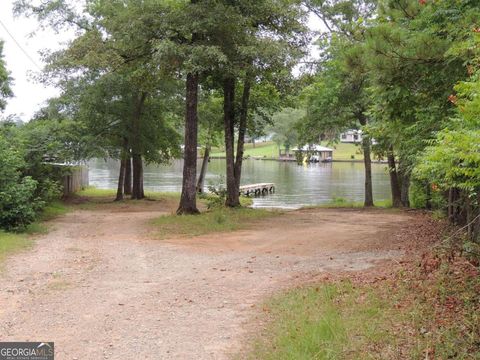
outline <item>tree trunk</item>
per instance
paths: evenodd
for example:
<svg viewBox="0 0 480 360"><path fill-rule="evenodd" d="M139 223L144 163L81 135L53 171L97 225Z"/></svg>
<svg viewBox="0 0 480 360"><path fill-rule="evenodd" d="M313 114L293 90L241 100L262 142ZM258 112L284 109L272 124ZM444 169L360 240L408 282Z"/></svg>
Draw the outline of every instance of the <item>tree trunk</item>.
<svg viewBox="0 0 480 360"><path fill-rule="evenodd" d="M132 193L132 173L131 160L131 156L128 148L125 157L125 168L124 189L124 194L127 195L131 195Z"/></svg>
<svg viewBox="0 0 480 360"><path fill-rule="evenodd" d="M371 157L371 147L370 140L368 136L362 136L362 147L364 155L365 179L365 189L364 206L369 207L374 206L373 197L372 180ZM358 117L360 124L363 126L367 125L367 120L364 114L362 112Z"/></svg>
<svg viewBox="0 0 480 360"><path fill-rule="evenodd" d="M125 167L125 159L121 158L120 163L119 175L118 180L117 192L116 196L115 201L119 201L123 200L124 183Z"/></svg>
<svg viewBox="0 0 480 360"><path fill-rule="evenodd" d="M370 140L367 138L366 140L362 140L363 151L364 153L365 177L365 193L364 206L369 207L374 206L373 198L372 179L371 159L370 148Z"/></svg>
<svg viewBox="0 0 480 360"><path fill-rule="evenodd" d="M392 196L392 206L396 208L402 207L401 194L401 190L397 172L396 167L394 153L391 145L387 153L388 164L390 179L391 190Z"/></svg>
<svg viewBox="0 0 480 360"><path fill-rule="evenodd" d="M131 198L134 199L144 199L143 182L143 164L141 155L135 154L132 157L133 179L132 193Z"/></svg>
<svg viewBox="0 0 480 360"><path fill-rule="evenodd" d="M452 188L451 187L448 191L448 203L447 210L448 218L451 223L454 223L454 189Z"/></svg>
<svg viewBox="0 0 480 360"><path fill-rule="evenodd" d="M235 189L237 196L239 196L240 190L241 177L243 160L245 139L247 127L248 113L249 102L250 96L251 82L250 75L247 73L245 78L242 99L240 114L239 127L239 132L237 142L237 148L235 164L234 170L235 176Z"/></svg>
<svg viewBox="0 0 480 360"><path fill-rule="evenodd" d="M195 214L199 213L196 203L196 185L197 151L197 143L198 121L197 111L198 101L198 90L199 78L197 73L188 73L186 81L186 103L185 126L184 159L182 189L181 197L179 206L177 210L177 215L186 214Z"/></svg>
<svg viewBox="0 0 480 360"><path fill-rule="evenodd" d="M432 202L431 185L428 183L426 183L425 188L426 197L425 202L425 208L428 210L432 210Z"/></svg>
<svg viewBox="0 0 480 360"><path fill-rule="evenodd" d="M197 185L197 192L199 193L203 193L204 191L204 183L209 161L210 159L209 155L210 153L210 145L205 146L205 152L203 158L201 169L198 180Z"/></svg>
<svg viewBox="0 0 480 360"><path fill-rule="evenodd" d="M461 224L462 221L461 216L461 208L459 205L460 200L462 195L459 189L455 188L450 188L449 193L449 219L452 224L456 225Z"/></svg>
<svg viewBox="0 0 480 360"><path fill-rule="evenodd" d="M467 233L468 238L471 239L473 238L472 233L472 228L473 230L472 223L472 208L469 196L468 197L468 193L467 194L466 192L465 197L466 219Z"/></svg>
<svg viewBox="0 0 480 360"><path fill-rule="evenodd" d="M405 207L410 207L409 195L410 181L410 175L404 165L403 167L401 162L400 161L399 167L399 171L398 171L401 187L401 197L402 205Z"/></svg>
<svg viewBox="0 0 480 360"><path fill-rule="evenodd" d="M401 188L401 194L402 203L404 207L410 207L409 193L410 183L410 178L411 177L407 176L402 179Z"/></svg>
<svg viewBox="0 0 480 360"><path fill-rule="evenodd" d="M141 119L143 108L147 95L145 92L142 92L139 97L135 106L135 110L133 115L132 130L132 152L133 174L133 183L131 199L144 199L143 184L143 171L142 156L141 133Z"/></svg>
<svg viewBox="0 0 480 360"><path fill-rule="evenodd" d="M235 87L235 79L229 77L224 80L224 118L225 140L226 162L226 177L227 193L225 205L229 207L236 207L240 205L239 196L236 185L234 149L234 131L235 111L234 107Z"/></svg>

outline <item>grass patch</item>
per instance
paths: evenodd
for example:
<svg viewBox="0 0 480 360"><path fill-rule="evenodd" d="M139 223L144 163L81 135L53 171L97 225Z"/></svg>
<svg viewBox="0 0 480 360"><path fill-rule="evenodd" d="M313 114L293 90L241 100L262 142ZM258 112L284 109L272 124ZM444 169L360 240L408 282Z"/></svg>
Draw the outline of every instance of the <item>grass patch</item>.
<svg viewBox="0 0 480 360"><path fill-rule="evenodd" d="M420 261L405 265L389 276L380 280L365 279L328 281L322 284L295 289L275 297L264 305L263 309L268 325L253 343L246 358L253 359L412 359L480 359L480 274L478 268L478 259L471 261L458 255L451 258L452 252L447 256L431 253Z"/></svg>
<svg viewBox="0 0 480 360"><path fill-rule="evenodd" d="M180 197L180 193L176 192L157 192L145 191L145 198L141 200L132 200L129 195L124 195L124 199L121 201L114 201L116 196L116 190L112 189L100 189L93 187L89 187L77 192L68 199L69 204L81 209L87 209L91 210L97 208L121 206L128 204L129 205L144 205L149 201L178 201Z"/></svg>
<svg viewBox="0 0 480 360"><path fill-rule="evenodd" d="M10 233L0 230L0 263L9 255L27 248L32 245L32 241L26 234L20 233Z"/></svg>
<svg viewBox="0 0 480 360"><path fill-rule="evenodd" d="M302 288L293 290L283 295L278 296L265 305L263 310L271 315L273 321L267 329L266 337L256 342L250 358L255 359L361 359L368 358L368 347L383 342L394 343L394 337L385 330L387 303L374 295L372 291L353 286L349 280L341 282L326 284L315 287Z"/></svg>
<svg viewBox="0 0 480 360"><path fill-rule="evenodd" d="M46 206L38 216L38 219L34 222L30 224L22 231L17 233L11 232L7 232L0 230L0 263L9 255L27 248L31 246L33 242L31 235L46 234L50 230L44 222L55 218L68 212L70 208L60 201L55 201Z"/></svg>
<svg viewBox="0 0 480 360"><path fill-rule="evenodd" d="M22 233L32 235L40 234L44 234L48 233L49 229L47 225L44 222L51 220L59 216L66 214L70 210L68 206L64 203L60 201L54 201L46 206L38 216L37 220L31 224L30 223Z"/></svg>
<svg viewBox="0 0 480 360"><path fill-rule="evenodd" d="M331 201L325 204L302 207L306 209L313 208L364 208L364 202L352 201L346 199L341 197L334 197ZM392 208L392 203L390 199L384 200L378 200L374 201L375 208Z"/></svg>
<svg viewBox="0 0 480 360"><path fill-rule="evenodd" d="M321 145L328 147L334 150L333 153L333 160L363 160L363 154L361 150L361 146L351 143L339 143L331 144L327 142L322 142Z"/></svg>
<svg viewBox="0 0 480 360"><path fill-rule="evenodd" d="M64 203L60 201L55 201L46 206L41 213L39 217L39 221L46 221L51 220L59 216L66 214L69 210L68 206Z"/></svg>
<svg viewBox="0 0 480 360"><path fill-rule="evenodd" d="M91 186L79 191L74 194L74 197L84 197L88 198L94 202L100 199L111 198L112 202L116 196L117 190L113 189L101 189ZM158 200L165 199L180 199L180 192L157 192L145 191L146 198ZM129 195L124 195L124 201L130 200Z"/></svg>
<svg viewBox="0 0 480 360"><path fill-rule="evenodd" d="M90 197L88 198L105 197L115 197L116 195L116 190L112 189L100 189L93 186L89 186L75 193L75 195L79 196Z"/></svg>
<svg viewBox="0 0 480 360"><path fill-rule="evenodd" d="M255 148L250 142L245 144L244 152L244 156L272 158L278 158L279 154L278 145L274 142L261 142L255 144ZM224 148L213 148L211 154L212 157L226 157Z"/></svg>
<svg viewBox="0 0 480 360"><path fill-rule="evenodd" d="M158 236L163 239L172 236L197 236L210 233L234 231L248 228L256 221L281 214L280 212L257 209L245 208L232 209L226 208L219 208L204 212L198 215L187 215L181 216L173 215L163 216L154 220L154 224L158 229Z"/></svg>

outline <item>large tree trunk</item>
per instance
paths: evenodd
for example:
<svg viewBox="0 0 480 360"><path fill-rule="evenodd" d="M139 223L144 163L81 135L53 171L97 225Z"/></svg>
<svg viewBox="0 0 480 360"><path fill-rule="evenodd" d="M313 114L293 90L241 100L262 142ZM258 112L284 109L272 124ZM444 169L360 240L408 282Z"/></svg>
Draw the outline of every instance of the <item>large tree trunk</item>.
<svg viewBox="0 0 480 360"><path fill-rule="evenodd" d="M116 196L115 201L119 201L123 200L124 183L125 167L125 159L123 158L121 158L120 163L119 175L118 180L117 192Z"/></svg>
<svg viewBox="0 0 480 360"><path fill-rule="evenodd" d="M365 179L365 185L364 206L369 207L374 206L373 198L372 179L371 156L371 144L369 136L362 136L362 146L364 157ZM362 112L358 117L360 124L363 126L367 125L367 119Z"/></svg>
<svg viewBox="0 0 480 360"><path fill-rule="evenodd" d="M201 168L197 184L197 192L199 193L203 193L204 191L204 183L210 157L209 155L210 153L210 145L206 145Z"/></svg>
<svg viewBox="0 0 480 360"><path fill-rule="evenodd" d="M248 111L250 94L251 82L250 75L247 73L245 78L242 99L240 114L239 125L239 131L237 143L237 148L235 164L234 168L235 178L235 190L238 197L240 192L240 187L242 168L244 149L245 138L247 127Z"/></svg>
<svg viewBox="0 0 480 360"><path fill-rule="evenodd" d="M387 153L388 164L390 179L391 190L392 196L392 206L396 208L402 207L401 194L401 190L397 172L396 167L394 153L391 145Z"/></svg>
<svg viewBox="0 0 480 360"><path fill-rule="evenodd" d="M197 73L188 73L186 81L186 104L185 127L184 156L183 178L181 198L179 206L177 210L177 214L195 214L199 213L196 204L196 184L197 150L197 135L198 125L197 116L198 94L198 87L199 79Z"/></svg>
<svg viewBox="0 0 480 360"><path fill-rule="evenodd" d="M128 148L125 157L125 168L124 189L124 194L127 195L131 195L132 193L132 175L131 156L129 150Z"/></svg>
<svg viewBox="0 0 480 360"><path fill-rule="evenodd" d="M131 197L133 199L142 199L145 197L143 187L143 167L142 156L138 154L135 154L132 156L133 178L132 194Z"/></svg>
<svg viewBox="0 0 480 360"><path fill-rule="evenodd" d="M124 167L125 169L124 174L124 178L123 191L125 195L131 195L132 191L132 178L131 157L130 150L128 142L128 140L125 136L124 140L123 153Z"/></svg>
<svg viewBox="0 0 480 360"><path fill-rule="evenodd" d="M225 205L229 207L236 207L240 205L239 196L236 185L235 170L234 147L234 131L235 111L234 107L235 89L235 79L229 77L224 80L224 117L225 139L226 163L226 177L227 193Z"/></svg>
<svg viewBox="0 0 480 360"><path fill-rule="evenodd" d="M144 199L143 184L143 170L142 157L141 134L141 119L143 108L146 98L147 94L144 92L142 92L137 100L133 116L132 131L132 151L133 173L133 183L131 199Z"/></svg>

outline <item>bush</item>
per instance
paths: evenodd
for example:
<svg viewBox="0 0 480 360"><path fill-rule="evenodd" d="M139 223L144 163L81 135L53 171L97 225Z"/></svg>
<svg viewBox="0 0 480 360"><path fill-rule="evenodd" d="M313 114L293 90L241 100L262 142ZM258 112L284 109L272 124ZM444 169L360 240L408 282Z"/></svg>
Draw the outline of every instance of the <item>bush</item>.
<svg viewBox="0 0 480 360"><path fill-rule="evenodd" d="M22 176L21 170L25 168L25 163L22 157L21 151L10 146L5 138L0 137L0 228L8 230L22 230L36 219L37 212L45 206L45 202L36 193L38 189L38 182L31 177L27 176ZM45 193L46 197L52 196L54 191L51 185L49 190L45 189Z"/></svg>
<svg viewBox="0 0 480 360"><path fill-rule="evenodd" d="M446 200L442 193L443 192L432 190L431 188L428 195L426 186L419 181L412 181L409 191L410 201L411 207L416 208L425 208L429 196L430 198L431 208L435 210L445 209L446 205Z"/></svg>
<svg viewBox="0 0 480 360"><path fill-rule="evenodd" d="M62 195L62 186L56 181L49 179L42 179L42 181L38 183L36 194L36 196L46 203L49 203L59 199Z"/></svg>
<svg viewBox="0 0 480 360"><path fill-rule="evenodd" d="M221 184L217 186L211 184L207 186L209 193L204 195L205 201L206 199L207 209L213 209L223 207L225 204L227 192L225 187Z"/></svg>
<svg viewBox="0 0 480 360"><path fill-rule="evenodd" d="M22 230L36 219L37 213L40 209L44 207L45 202L38 198L34 195L37 188L37 182L30 177L25 177L18 183L12 183L0 192L0 228L8 230Z"/></svg>

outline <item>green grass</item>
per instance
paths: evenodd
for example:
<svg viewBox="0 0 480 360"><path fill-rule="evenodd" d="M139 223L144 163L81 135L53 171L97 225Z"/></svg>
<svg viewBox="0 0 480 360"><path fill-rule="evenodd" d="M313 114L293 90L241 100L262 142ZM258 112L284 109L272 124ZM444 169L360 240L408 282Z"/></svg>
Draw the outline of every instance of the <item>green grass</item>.
<svg viewBox="0 0 480 360"><path fill-rule="evenodd" d="M47 221L53 219L57 217L65 214L69 211L69 207L64 203L60 201L55 201L46 206L41 213L39 217L39 221Z"/></svg>
<svg viewBox="0 0 480 360"><path fill-rule="evenodd" d="M84 189L79 191L74 194L77 196L91 198L94 200L97 198L115 198L117 190L115 189L100 189L93 186L89 186ZM146 197L154 199L160 199L169 198L171 199L180 197L180 193L176 192L156 192L146 191L145 194ZM129 196L125 194L125 199L128 200Z"/></svg>
<svg viewBox="0 0 480 360"><path fill-rule="evenodd" d="M352 280L345 278L341 280L326 280L322 283L294 289L276 296L263 305L264 316L267 326L253 340L244 357L257 360L310 359L380 359L384 360L407 359L480 359L480 277L477 265L479 258L462 258L459 254L452 256L450 251L425 253L421 260L408 262L393 273L385 276L368 275L365 279L359 274Z"/></svg>
<svg viewBox="0 0 480 360"><path fill-rule="evenodd" d="M0 264L8 255L29 247L34 243L30 235L46 234L50 230L44 222L64 214L70 210L65 204L60 201L55 201L46 206L39 215L37 220L29 225L21 232L17 233L7 232L0 230Z"/></svg>
<svg viewBox="0 0 480 360"><path fill-rule="evenodd" d="M123 201L114 201L116 194L116 190L112 189L99 189L92 186L75 193L70 200L75 207L82 209L88 209L90 210L98 208L103 208L106 206L121 206L126 204L135 206L145 204L145 201L157 200L158 201L178 201L180 197L180 193L176 192L145 192L146 199L141 200L131 200L129 196L125 195Z"/></svg>
<svg viewBox="0 0 480 360"><path fill-rule="evenodd" d="M26 227L22 232L29 235L44 234L48 233L49 229L47 224L45 222L53 219L59 216L66 214L70 209L66 204L58 200L51 203L45 207L39 215L36 221Z"/></svg>
<svg viewBox="0 0 480 360"><path fill-rule="evenodd" d="M325 204L316 205L303 207L304 209L315 208L363 208L364 206L363 201L351 201L346 199L342 197L334 197L331 201ZM392 208L392 203L390 199L384 200L374 200L374 204L376 208Z"/></svg>
<svg viewBox="0 0 480 360"><path fill-rule="evenodd" d="M279 154L278 145L273 142L263 142L261 143L256 143L254 148L252 143L246 143L244 152L245 156L257 157L274 158L278 158ZM225 153L223 148L213 148L211 155L213 157L225 157Z"/></svg>
<svg viewBox="0 0 480 360"><path fill-rule="evenodd" d="M100 189L93 186L89 186L84 189L79 191L75 193L75 195L89 197L93 198L102 197L115 197L116 195L116 190L112 189Z"/></svg>
<svg viewBox="0 0 480 360"><path fill-rule="evenodd" d="M198 215L187 215L181 216L173 215L163 216L154 220L153 223L158 229L158 237L162 239L172 236L198 236L211 233L224 232L228 232L248 228L256 221L281 214L281 212L247 208L230 209L226 208L220 208L204 212Z"/></svg>
<svg viewBox="0 0 480 360"><path fill-rule="evenodd" d="M334 149L333 156L333 160L352 160L352 155L354 160L363 160L363 155L360 150L360 146L354 144L346 143L330 144L326 142L322 142L321 145ZM254 148L252 144L250 143L245 144L245 156L272 158L278 158L279 154L278 144L272 142L266 142L262 143L257 143ZM223 148L213 148L211 155L213 157L224 157L225 153Z"/></svg>
<svg viewBox="0 0 480 360"><path fill-rule="evenodd" d="M363 155L360 150L361 150L360 146L355 144L347 143L341 143L331 144L327 142L322 142L321 145L328 147L333 149L333 159L336 160L363 160ZM353 159L352 158L353 155Z"/></svg>
<svg viewBox="0 0 480 360"><path fill-rule="evenodd" d="M32 245L32 241L25 233L11 233L5 232L0 230L0 263L9 255L27 248Z"/></svg>
<svg viewBox="0 0 480 360"><path fill-rule="evenodd" d="M249 358L254 359L289 359L293 360L308 359L368 359L367 353L371 347L385 342L394 343L395 339L385 329L387 303L376 296L370 291L353 286L348 280L337 283L324 284L317 287L309 287L292 290L285 294L279 295L264 305L263 309L272 320L266 330L264 336L256 340Z"/></svg>

